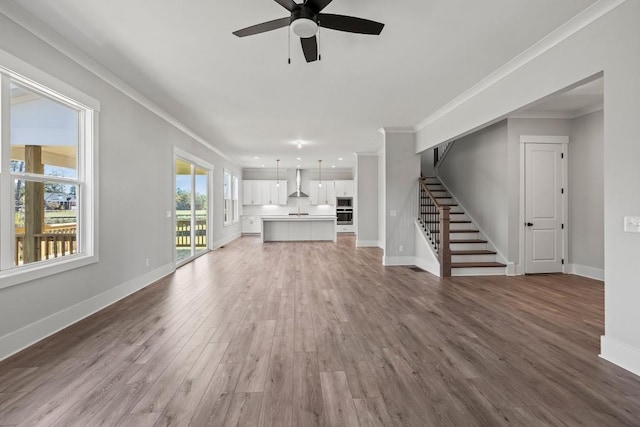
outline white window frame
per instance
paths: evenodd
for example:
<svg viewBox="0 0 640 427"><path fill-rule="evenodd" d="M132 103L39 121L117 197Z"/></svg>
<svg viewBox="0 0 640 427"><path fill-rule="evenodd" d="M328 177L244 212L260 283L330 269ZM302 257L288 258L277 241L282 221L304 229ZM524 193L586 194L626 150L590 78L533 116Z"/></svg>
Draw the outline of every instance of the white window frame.
<svg viewBox="0 0 640 427"><path fill-rule="evenodd" d="M233 224L239 223L239 179L236 175L232 175L232 212Z"/></svg>
<svg viewBox="0 0 640 427"><path fill-rule="evenodd" d="M98 130L98 118L100 103L93 98L0 49L0 252L0 289L70 270L98 262L98 211L97 207L98 193ZM13 209L13 181L16 177L32 179L28 174L10 173L11 148L10 135L10 114L11 110L10 85L13 81L38 93L79 110L79 122L80 140L78 148L78 195L77 237L78 253L17 267L13 265L13 247L15 243Z"/></svg>
<svg viewBox="0 0 640 427"><path fill-rule="evenodd" d="M232 203L232 174L228 169L223 169L223 208L223 226L230 226L233 222L232 218L233 214ZM228 176L228 184L225 188L224 182Z"/></svg>

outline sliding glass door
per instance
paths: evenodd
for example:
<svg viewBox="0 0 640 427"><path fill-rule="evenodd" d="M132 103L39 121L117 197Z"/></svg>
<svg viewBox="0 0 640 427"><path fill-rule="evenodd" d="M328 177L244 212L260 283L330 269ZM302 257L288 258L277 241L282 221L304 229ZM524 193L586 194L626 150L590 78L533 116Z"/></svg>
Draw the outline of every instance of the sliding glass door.
<svg viewBox="0 0 640 427"><path fill-rule="evenodd" d="M209 249L209 226L210 222L209 211L209 185L211 169L190 160L176 156L175 163L175 254L176 264L182 264L203 253Z"/></svg>

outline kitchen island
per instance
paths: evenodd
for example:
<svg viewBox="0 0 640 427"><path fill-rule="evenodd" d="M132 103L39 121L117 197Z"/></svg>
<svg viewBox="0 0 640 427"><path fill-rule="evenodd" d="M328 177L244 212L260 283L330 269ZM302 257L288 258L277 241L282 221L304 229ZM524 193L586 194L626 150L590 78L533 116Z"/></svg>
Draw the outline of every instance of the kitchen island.
<svg viewBox="0 0 640 427"><path fill-rule="evenodd" d="M336 223L337 219L335 215L274 215L270 216L262 216L262 242L292 241L331 241L336 242L337 238L337 234Z"/></svg>

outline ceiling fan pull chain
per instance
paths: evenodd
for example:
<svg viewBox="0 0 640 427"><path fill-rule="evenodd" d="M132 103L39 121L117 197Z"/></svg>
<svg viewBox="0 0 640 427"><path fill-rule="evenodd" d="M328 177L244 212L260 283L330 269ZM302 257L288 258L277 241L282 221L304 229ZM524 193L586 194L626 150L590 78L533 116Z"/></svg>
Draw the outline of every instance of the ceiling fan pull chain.
<svg viewBox="0 0 640 427"><path fill-rule="evenodd" d="M322 60L321 53L321 31L320 22L318 22L318 60L320 61Z"/></svg>
<svg viewBox="0 0 640 427"><path fill-rule="evenodd" d="M291 62L291 32L290 28L287 28L288 36L288 63L290 66Z"/></svg>

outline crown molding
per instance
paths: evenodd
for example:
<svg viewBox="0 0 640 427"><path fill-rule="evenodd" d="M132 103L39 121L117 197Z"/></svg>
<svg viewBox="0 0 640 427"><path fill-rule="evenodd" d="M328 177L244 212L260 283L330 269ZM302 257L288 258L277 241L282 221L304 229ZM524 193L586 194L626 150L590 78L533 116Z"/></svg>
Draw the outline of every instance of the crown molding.
<svg viewBox="0 0 640 427"><path fill-rule="evenodd" d="M27 12L12 0L3 0L0 4L0 13L78 64L119 91L158 116L191 138L233 164L240 164L224 153L185 125L165 110L111 72L90 56L57 33L48 26Z"/></svg>
<svg viewBox="0 0 640 427"><path fill-rule="evenodd" d="M511 114L506 118L511 119L566 119L570 120L605 109L604 108L604 102L600 102L593 105L576 110L566 111L524 111L520 113Z"/></svg>
<svg viewBox="0 0 640 427"><path fill-rule="evenodd" d="M525 65L543 54L626 2L629 0L599 0L521 53L489 75L430 115L414 127L414 132L417 132L446 115L485 90L516 71Z"/></svg>
<svg viewBox="0 0 640 427"><path fill-rule="evenodd" d="M599 103L592 106L581 109L572 113L574 113L571 118L572 119L573 119L587 115L593 113L603 110L604 110L604 102Z"/></svg>

